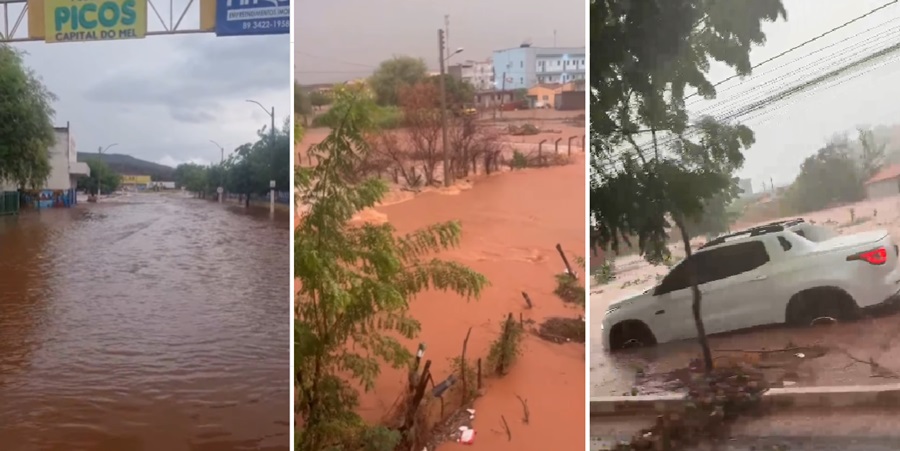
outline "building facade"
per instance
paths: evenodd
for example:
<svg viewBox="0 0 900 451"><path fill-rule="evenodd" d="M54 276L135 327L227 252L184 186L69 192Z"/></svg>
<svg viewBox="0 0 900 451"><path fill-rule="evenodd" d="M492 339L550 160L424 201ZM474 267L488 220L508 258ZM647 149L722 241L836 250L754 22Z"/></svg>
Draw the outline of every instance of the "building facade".
<svg viewBox="0 0 900 451"><path fill-rule="evenodd" d="M150 175L145 175L123 174L121 184L123 190L130 191L143 191L149 188L152 183L152 179Z"/></svg>
<svg viewBox="0 0 900 451"><path fill-rule="evenodd" d="M586 55L584 47L534 47L524 44L519 47L494 51L493 56L494 88L500 90L528 89L538 84L566 83L585 79Z"/></svg>
<svg viewBox="0 0 900 451"><path fill-rule="evenodd" d="M889 165L883 168L870 179L865 182L866 192L868 200L900 195L900 165Z"/></svg>
<svg viewBox="0 0 900 451"><path fill-rule="evenodd" d="M467 82L475 88L475 91L488 91L494 89L494 82L495 76L492 62L490 59L485 61L467 61L453 65L448 68L448 74L461 80Z"/></svg>
<svg viewBox="0 0 900 451"><path fill-rule="evenodd" d="M41 189L33 190L26 189L22 192L20 201L23 208L32 208L39 209L57 207L70 207L77 204L77 180L82 177L90 176L90 168L86 163L78 162L75 141L70 129L69 123L64 127L54 127L55 143L49 150L50 174Z"/></svg>

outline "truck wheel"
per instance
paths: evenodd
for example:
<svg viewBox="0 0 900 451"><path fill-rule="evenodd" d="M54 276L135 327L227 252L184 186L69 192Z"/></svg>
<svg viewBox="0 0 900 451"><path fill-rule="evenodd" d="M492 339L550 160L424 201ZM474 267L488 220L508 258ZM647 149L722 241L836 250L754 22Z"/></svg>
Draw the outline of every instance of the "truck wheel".
<svg viewBox="0 0 900 451"><path fill-rule="evenodd" d="M610 349L614 351L637 348L656 345L657 344L655 336L646 324L640 321L630 320L614 325L610 333Z"/></svg>
<svg viewBox="0 0 900 451"><path fill-rule="evenodd" d="M799 326L808 326L834 322L849 321L859 318L859 309L852 297L843 290L832 287L823 287L803 291L793 296L788 304L786 317L788 324Z"/></svg>

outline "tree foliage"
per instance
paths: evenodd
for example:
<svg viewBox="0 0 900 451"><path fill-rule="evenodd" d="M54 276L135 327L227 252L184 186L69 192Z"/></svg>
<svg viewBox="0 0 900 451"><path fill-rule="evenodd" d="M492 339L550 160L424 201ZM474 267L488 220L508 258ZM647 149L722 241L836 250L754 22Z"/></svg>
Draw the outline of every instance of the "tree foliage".
<svg viewBox="0 0 900 451"><path fill-rule="evenodd" d="M716 89L707 77L710 61L717 61L733 67L740 76L751 72L750 47L766 42L761 23L787 16L780 0L714 2L710 0L591 0L591 163L594 174L590 196L592 218L598 229L592 234L602 247L618 250L620 238L630 245L630 237L636 237L639 251L650 261L659 261L669 254L667 246L671 219L678 228L687 254L687 265L693 267L687 222L701 220L704 206L731 185L734 171L743 164L743 153L755 140L749 128L707 116L691 123L684 102L690 88L705 98L714 98ZM693 314L707 369L712 369L712 360L700 312L701 295L697 285L696 270L692 269Z"/></svg>
<svg viewBox="0 0 900 451"><path fill-rule="evenodd" d="M102 193L111 193L117 190L121 186L122 180L122 176L103 161L97 158L90 158L85 161L90 169L90 176L77 179L77 189L83 191L87 191L94 194L97 190L99 180Z"/></svg>
<svg viewBox="0 0 900 451"><path fill-rule="evenodd" d="M40 79L33 71L25 67L21 53L7 44L1 44L0 49L0 117L0 182L12 182L23 188L38 188L43 185L50 173L49 150L55 143L55 135L52 120L54 113L52 106L55 96L49 92Z"/></svg>
<svg viewBox="0 0 900 451"><path fill-rule="evenodd" d="M274 138L266 126L258 131L258 140L252 143L246 143L236 148L224 162L207 166L190 163L182 164L176 167L174 177L177 184L189 191L196 193L201 197L215 196L217 188L222 185L227 192L247 195L264 195L270 191L270 180L275 180L277 190L286 191L290 185L290 153L292 148L290 144L289 129L290 124L286 121L283 127L275 132Z"/></svg>
<svg viewBox="0 0 900 451"><path fill-rule="evenodd" d="M849 148L846 139L833 139L802 163L799 174L787 191L785 197L788 207L794 212L806 212L822 209L832 204L858 201L865 197L864 182L866 178L865 174L874 168L865 168L866 164L855 157Z"/></svg>
<svg viewBox="0 0 900 451"><path fill-rule="evenodd" d="M445 74L444 76L447 101L447 108L451 111L457 111L466 106L474 103L475 89L470 83L462 79ZM427 78L427 82L433 84L438 94L441 76L438 75Z"/></svg>
<svg viewBox="0 0 900 451"><path fill-rule="evenodd" d="M884 141L879 141L872 130L864 127L858 127L858 139L860 147L860 152L859 156L861 175L864 180L868 180L876 174L886 162L886 147L887 143Z"/></svg>
<svg viewBox="0 0 900 451"><path fill-rule="evenodd" d="M702 213L699 218L686 218L686 227L691 238L702 236L709 238L714 237L729 231L731 225L740 217L738 213L729 208L739 195L738 178L735 177L727 187L720 192L713 195L705 201L702 209Z"/></svg>
<svg viewBox="0 0 900 451"><path fill-rule="evenodd" d="M320 91L313 91L309 93L309 101L312 107L319 108L331 104L332 100L331 95L327 93Z"/></svg>
<svg viewBox="0 0 900 451"><path fill-rule="evenodd" d="M397 105L399 101L399 90L406 86L413 85L426 79L428 70L424 61L420 58L404 56L397 56L381 63L369 79L369 83L375 94L376 100L380 106Z"/></svg>
<svg viewBox="0 0 900 451"><path fill-rule="evenodd" d="M295 168L295 190L298 202L306 208L295 229L294 276L297 280L295 333L296 405L300 426L296 434L298 449L369 449L363 445L374 437L389 440L391 432L366 427L354 412L357 394L353 387L356 382L366 390L372 389L382 363L398 368L410 363L412 356L396 337L412 338L420 331L420 324L408 314L409 301L417 294L430 289L450 291L467 298L477 297L487 282L483 276L460 264L433 258L434 253L458 244L461 230L458 221L436 224L406 235L398 235L390 224L357 223L352 220L356 213L377 204L387 191L386 184L377 178L360 180L358 164L365 159L369 150L365 135L372 130L373 121L367 114L366 101L360 92L341 88L336 91L332 110L339 112L340 121L324 141L310 149L321 161L313 168Z"/></svg>

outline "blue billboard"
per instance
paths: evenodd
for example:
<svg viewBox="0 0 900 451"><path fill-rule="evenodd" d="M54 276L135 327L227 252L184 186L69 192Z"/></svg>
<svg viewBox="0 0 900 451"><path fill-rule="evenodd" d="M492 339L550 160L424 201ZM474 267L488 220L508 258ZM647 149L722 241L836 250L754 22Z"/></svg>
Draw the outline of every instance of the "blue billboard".
<svg viewBox="0 0 900 451"><path fill-rule="evenodd" d="M290 0L217 0L216 7L216 36L224 36L290 34Z"/></svg>

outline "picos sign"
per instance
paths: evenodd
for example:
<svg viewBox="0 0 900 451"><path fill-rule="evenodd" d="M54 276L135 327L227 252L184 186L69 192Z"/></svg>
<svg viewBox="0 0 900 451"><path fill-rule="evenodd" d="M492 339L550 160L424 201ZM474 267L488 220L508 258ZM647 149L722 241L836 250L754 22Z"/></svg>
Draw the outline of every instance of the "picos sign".
<svg viewBox="0 0 900 451"><path fill-rule="evenodd" d="M129 39L144 38L147 30L147 0L44 0L45 42L68 42Z"/></svg>

